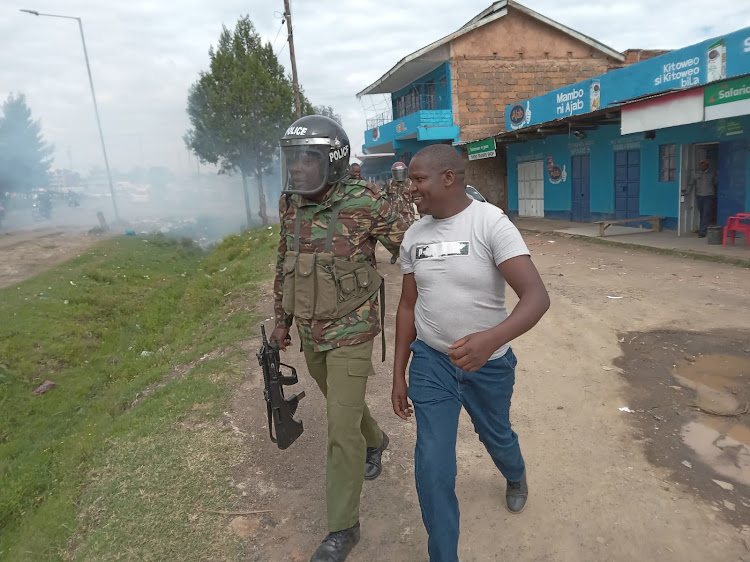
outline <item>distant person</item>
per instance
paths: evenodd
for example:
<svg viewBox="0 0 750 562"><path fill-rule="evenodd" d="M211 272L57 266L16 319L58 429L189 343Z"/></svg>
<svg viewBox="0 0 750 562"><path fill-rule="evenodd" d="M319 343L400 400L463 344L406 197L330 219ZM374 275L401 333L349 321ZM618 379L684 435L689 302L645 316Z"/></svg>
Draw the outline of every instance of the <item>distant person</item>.
<svg viewBox="0 0 750 562"><path fill-rule="evenodd" d="M361 170L361 166L357 163L353 163L350 168L350 180L362 180ZM368 186L369 187L374 190L379 191L378 187L365 179L364 181L366 181Z"/></svg>
<svg viewBox="0 0 750 562"><path fill-rule="evenodd" d="M415 213L409 190L408 170L404 162L398 161L393 164L391 169L392 177L389 181L387 192L387 196L392 206L403 218L406 223L410 225L415 221ZM396 260L396 256L393 256L391 260L392 265Z"/></svg>
<svg viewBox="0 0 750 562"><path fill-rule="evenodd" d="M712 220L716 201L716 190L717 182L716 173L710 169L710 161L704 158L700 163L699 169L692 172L688 184L688 189L682 191L682 196L692 196L693 192L695 195L700 218L699 233L699 238L707 237L707 229Z"/></svg>
<svg viewBox="0 0 750 562"><path fill-rule="evenodd" d="M404 218L406 222L410 224L414 222L416 215L410 191L410 181L408 177L408 169L403 162L399 162L394 163L391 169L392 177L389 183L389 193L392 200L392 204Z"/></svg>
<svg viewBox="0 0 750 562"><path fill-rule="evenodd" d="M408 229L401 246L402 292L397 312L392 401L395 414L406 421L414 410L417 423L415 475L423 521L428 534L428 549L431 562L458 562L459 508L455 492L457 427L462 406L468 411L480 439L506 481L506 506L511 513L520 513L526 505L528 493L525 465L516 433L512 430L509 415L517 360L508 343L533 327L549 308L549 297L520 233L498 207L466 197L464 161L455 149L446 145L431 145L419 151L410 163L411 194L422 217ZM506 281L520 298L509 316L505 303ZM409 385L405 377L410 354Z"/></svg>

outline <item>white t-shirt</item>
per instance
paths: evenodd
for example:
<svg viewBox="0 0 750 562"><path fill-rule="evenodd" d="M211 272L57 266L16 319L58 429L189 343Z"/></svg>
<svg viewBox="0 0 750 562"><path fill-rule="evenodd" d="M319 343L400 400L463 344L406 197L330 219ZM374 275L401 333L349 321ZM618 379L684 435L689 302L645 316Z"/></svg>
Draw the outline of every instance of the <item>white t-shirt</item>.
<svg viewBox="0 0 750 562"><path fill-rule="evenodd" d="M415 321L418 338L434 349L447 354L450 345L469 334L490 329L506 319L508 315L505 305L506 282L496 266L509 259L521 255L529 255L529 251L517 229L500 209L491 204L474 200L465 210L449 218L436 219L428 215L413 224L406 233L400 248L401 268L404 274L414 273L419 295L415 306ZM504 355L509 346L507 344L494 351L490 359L496 359Z"/></svg>

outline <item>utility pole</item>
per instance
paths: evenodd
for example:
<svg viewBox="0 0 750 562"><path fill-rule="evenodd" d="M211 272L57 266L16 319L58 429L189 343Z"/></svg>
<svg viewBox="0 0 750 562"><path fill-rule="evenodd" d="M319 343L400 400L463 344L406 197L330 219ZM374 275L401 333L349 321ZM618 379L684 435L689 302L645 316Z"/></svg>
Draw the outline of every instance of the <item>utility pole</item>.
<svg viewBox="0 0 750 562"><path fill-rule="evenodd" d="M296 117L301 119L302 113L300 98L297 72L293 38L291 17L290 0L284 0L285 10L284 18L285 16L288 32L288 38L292 70L294 96L295 106Z"/></svg>

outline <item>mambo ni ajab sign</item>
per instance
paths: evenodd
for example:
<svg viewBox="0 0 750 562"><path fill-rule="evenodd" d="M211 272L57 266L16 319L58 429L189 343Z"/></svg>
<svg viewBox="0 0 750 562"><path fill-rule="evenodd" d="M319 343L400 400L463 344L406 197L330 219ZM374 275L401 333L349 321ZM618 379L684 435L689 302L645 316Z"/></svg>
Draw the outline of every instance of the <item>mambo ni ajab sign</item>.
<svg viewBox="0 0 750 562"><path fill-rule="evenodd" d="M493 157L496 157L496 143L494 138L488 138L481 141L472 142L467 145L467 152L469 160L475 160Z"/></svg>

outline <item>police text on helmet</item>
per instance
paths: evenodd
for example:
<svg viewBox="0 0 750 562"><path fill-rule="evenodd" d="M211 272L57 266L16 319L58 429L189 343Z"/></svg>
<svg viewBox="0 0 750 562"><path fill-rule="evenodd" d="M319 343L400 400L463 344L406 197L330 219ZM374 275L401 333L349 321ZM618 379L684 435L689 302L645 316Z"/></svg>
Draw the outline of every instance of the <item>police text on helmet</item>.
<svg viewBox="0 0 750 562"><path fill-rule="evenodd" d="M329 154L330 163L341 159L342 158L348 157L349 153L349 146L347 145L340 149L332 150Z"/></svg>
<svg viewBox="0 0 750 562"><path fill-rule="evenodd" d="M287 135L301 136L306 134L307 131L307 127L291 127L287 129L286 134Z"/></svg>

